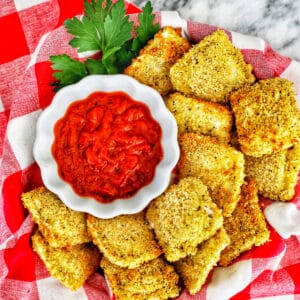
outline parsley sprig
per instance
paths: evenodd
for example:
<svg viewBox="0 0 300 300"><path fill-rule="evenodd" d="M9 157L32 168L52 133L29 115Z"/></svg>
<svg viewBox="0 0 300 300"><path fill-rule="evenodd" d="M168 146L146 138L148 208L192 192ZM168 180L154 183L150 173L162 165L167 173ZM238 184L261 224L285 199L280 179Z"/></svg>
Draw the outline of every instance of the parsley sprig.
<svg viewBox="0 0 300 300"><path fill-rule="evenodd" d="M91 0L90 2L84 0L84 11L83 16L80 20L76 17L67 20L63 23L67 31L75 37L69 43L72 47L76 48L78 52L82 52L94 50L101 52L101 58L97 59L89 58L84 61L80 61L69 56L67 54L50 56L50 60L54 71L53 75L56 80L53 84L55 86L54 90L56 91L65 86L76 82L89 74L111 74L122 73L125 67L129 65L132 59L138 55L140 49L144 47L148 40L152 38L159 29L159 24L154 24L154 16L152 7L149 0L142 9L142 11L138 16L139 24L136 28L136 36L132 37L133 27L133 22L129 21L129 17L126 13L124 0L120 0L114 3L110 0Z"/></svg>

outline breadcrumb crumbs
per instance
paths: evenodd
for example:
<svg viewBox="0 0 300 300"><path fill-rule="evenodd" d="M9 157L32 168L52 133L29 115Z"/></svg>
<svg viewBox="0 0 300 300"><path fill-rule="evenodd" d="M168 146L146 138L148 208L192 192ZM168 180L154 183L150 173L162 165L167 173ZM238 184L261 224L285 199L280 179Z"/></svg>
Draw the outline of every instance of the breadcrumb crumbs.
<svg viewBox="0 0 300 300"><path fill-rule="evenodd" d="M219 264L222 266L227 266L242 253L250 249L254 246L260 246L269 240L269 232L264 215L259 205L259 200L257 194L257 187L254 181L250 180L243 185L241 198L235 210L231 216L227 218L224 218L224 227L230 239L230 244L222 251Z"/></svg>
<svg viewBox="0 0 300 300"><path fill-rule="evenodd" d="M245 63L243 56L240 50L235 48L224 31L219 29L212 34L206 37L197 44L192 47L188 52L171 67L170 72L170 76L174 89L185 94L195 96L205 100L216 102L227 103L228 99L229 93L241 87L246 84L251 84L256 80L252 72L252 66Z"/></svg>
<svg viewBox="0 0 300 300"><path fill-rule="evenodd" d="M259 157L263 155L268 154L289 148L293 145L300 142L300 111L297 105L293 83L287 79L281 78L273 78L260 81L251 86L246 86L231 94L230 101L235 117L235 123L237 131L239 143L242 151L249 156Z"/></svg>
<svg viewBox="0 0 300 300"><path fill-rule="evenodd" d="M212 236L222 226L223 218L221 211L211 199L208 193L207 187L197 178L193 177L188 177L181 180L176 184L171 185L163 194L151 202L147 210L146 216L151 225L154 229L157 239L163 250L164 255L168 261L173 262L192 254L196 253L198 244Z"/></svg>
<svg viewBox="0 0 300 300"><path fill-rule="evenodd" d="M218 142L215 138L198 134L190 133L184 133L179 141L181 151L181 155L178 167L180 179L189 176L195 176L201 179L203 183L207 186L212 199L222 211L224 216L229 216L235 208L240 197L241 187L244 181L244 157L242 153L230 146Z"/></svg>
<svg viewBox="0 0 300 300"><path fill-rule="evenodd" d="M51 275L52 276L57 279L65 286L71 290L76 290L81 287L88 278L99 268L100 260L100 254L97 248L90 243L88 244L82 244L69 247L57 248L59 247L51 247L37 230L32 237L32 243L34 251L36 252L45 264Z"/></svg>
<svg viewBox="0 0 300 300"><path fill-rule="evenodd" d="M176 269L190 293L190 294L194 295L201 290L202 286L206 281L209 273L218 262L220 258L221 251L229 244L230 240L226 232L222 226L216 234L207 240L200 244L197 251L195 255L192 255L180 260L175 263Z"/></svg>
<svg viewBox="0 0 300 300"><path fill-rule="evenodd" d="M94 243L104 255L107 258L113 263L119 266L124 267L135 268L143 263L158 257L163 252L155 239L154 234L147 221L144 212L141 212L136 214L120 215L110 219L102 219L89 215L87 220L88 230Z"/></svg>
<svg viewBox="0 0 300 300"><path fill-rule="evenodd" d="M102 258L100 265L102 267L117 300L129 300L136 299L134 300L167 299L177 297L180 291L179 284L179 277L175 271L174 267L166 262L163 258L159 257L143 264L135 269L122 268L111 263L106 258Z"/></svg>
<svg viewBox="0 0 300 300"><path fill-rule="evenodd" d="M161 95L165 95L172 91L173 87L169 75L170 68L182 55L190 49L191 45L188 40L181 36L181 29L176 29L166 26L157 33L140 52L138 57L136 57L128 67L124 71L124 73L135 78L142 83L147 85L157 90Z"/></svg>
<svg viewBox="0 0 300 300"><path fill-rule="evenodd" d="M22 193L21 198L24 205L30 212L35 223L38 224L40 231L52 247L65 247L90 242L92 238L87 234L86 215L85 213L72 210L65 205L57 196L57 195L48 190L44 187L40 187L23 194Z"/></svg>
<svg viewBox="0 0 300 300"><path fill-rule="evenodd" d="M300 170L300 143L291 148L260 157L258 158L249 156L245 156L245 171L246 175L257 183L259 194L272 200L287 201L291 200L295 193L295 189L298 179L298 174Z"/></svg>
<svg viewBox="0 0 300 300"><path fill-rule="evenodd" d="M232 128L233 120L232 112L225 106L220 104L202 100L197 98L187 97L179 93L172 93L168 98L166 102L167 107L171 111L175 118L178 126L178 134L180 135L187 132L193 132L215 137L221 142L225 143L229 143L230 139L230 133Z"/></svg>

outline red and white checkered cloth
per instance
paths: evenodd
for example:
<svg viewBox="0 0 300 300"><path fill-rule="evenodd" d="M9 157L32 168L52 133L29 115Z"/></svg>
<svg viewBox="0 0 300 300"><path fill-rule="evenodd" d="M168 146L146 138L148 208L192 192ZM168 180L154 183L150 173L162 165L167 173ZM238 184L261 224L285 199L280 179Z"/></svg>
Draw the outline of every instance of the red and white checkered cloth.
<svg viewBox="0 0 300 300"><path fill-rule="evenodd" d="M30 247L30 235L33 225L31 218L25 213L20 200L21 192L28 191L42 184L39 168L35 163L32 154L32 148L35 136L35 124L40 113L51 101L53 93L49 84L52 80L49 55L67 53L75 57L77 52L68 45L71 36L67 34L62 24L65 19L83 13L83 0L66 1L62 0L1 0L0 11L0 35L1 39L0 58L0 212L0 299L10 300L57 299L109 299L109 291L105 281L100 274L93 275L82 288L75 292L71 292L50 276L43 263ZM208 282L197 296L191 297L185 290L179 299L256 299L264 297L275 299L283 299L300 299L300 184L298 184L296 196L292 201L271 214L271 241L262 246L247 252L228 268L217 268L210 274ZM300 95L300 64L275 52L263 40L227 31L234 44L241 49L246 61L254 66L254 73L259 79L280 76L292 80L295 84L298 95ZM212 26L183 20L174 12L157 12L157 20L163 25L181 26L189 37L197 41L216 29ZM130 15L140 10L128 1L127 8ZM265 201L266 206L271 207L269 202Z"/></svg>

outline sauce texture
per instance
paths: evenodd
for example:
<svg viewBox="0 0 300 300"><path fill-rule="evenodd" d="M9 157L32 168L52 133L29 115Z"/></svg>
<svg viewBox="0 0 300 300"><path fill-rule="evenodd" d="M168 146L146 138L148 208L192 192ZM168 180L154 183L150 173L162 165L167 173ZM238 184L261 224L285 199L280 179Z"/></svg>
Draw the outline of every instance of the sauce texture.
<svg viewBox="0 0 300 300"><path fill-rule="evenodd" d="M151 115L149 108L144 104L134 100L124 92L94 92L85 99L76 101L69 106L64 116L56 122L54 129L54 142L52 146L52 153L58 165L58 172L62 179L69 183L77 194L94 198L103 203L108 203L118 198L125 199L135 194L138 190L152 181L157 164L161 161L163 154L161 143L162 130L159 124Z"/></svg>

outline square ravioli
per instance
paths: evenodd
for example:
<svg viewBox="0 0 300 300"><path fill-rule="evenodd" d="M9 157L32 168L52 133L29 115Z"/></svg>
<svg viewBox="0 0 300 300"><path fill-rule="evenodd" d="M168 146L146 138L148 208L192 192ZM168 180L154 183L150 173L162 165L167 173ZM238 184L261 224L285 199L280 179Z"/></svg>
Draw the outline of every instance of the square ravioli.
<svg viewBox="0 0 300 300"><path fill-rule="evenodd" d="M221 251L229 244L230 240L223 227L222 227L216 234L207 240L200 244L197 251L195 255L192 255L182 259L175 263L176 270L180 276L183 280L184 284L192 295L196 294L201 289L213 267L216 266L220 258Z"/></svg>
<svg viewBox="0 0 300 300"><path fill-rule="evenodd" d="M274 152L286 149L295 144L300 142L300 111L297 105L293 83L286 79L282 78L273 78L271 79L261 80L251 86L246 86L234 92L230 96L230 101L235 117L235 123L238 135L238 139L242 152L249 156L259 157Z"/></svg>
<svg viewBox="0 0 300 300"><path fill-rule="evenodd" d="M144 211L136 214L120 215L110 219L102 219L89 215L87 221L88 230L94 243L104 255L107 258L113 263L122 267L134 268L142 264L159 256L162 252L160 247L156 241L153 232L145 218Z"/></svg>
<svg viewBox="0 0 300 300"><path fill-rule="evenodd" d="M240 197L241 187L244 181L244 158L242 153L228 145L218 142L215 138L198 134L190 133L184 133L179 142L181 150L181 155L178 167L180 179L189 176L195 176L201 179L203 183L207 186L212 199L222 211L224 216L229 216L235 208Z"/></svg>
<svg viewBox="0 0 300 300"><path fill-rule="evenodd" d="M41 187L20 195L25 208L31 213L33 220L38 226L40 231L47 241L52 247L65 247L90 242L91 239L87 232L86 219L86 214L82 212L79 212L69 209L55 194L43 187Z"/></svg>
<svg viewBox="0 0 300 300"><path fill-rule="evenodd" d="M100 260L100 254L97 248L92 244L82 244L69 247L59 248L50 246L40 232L36 231L32 237L32 243L34 251L36 252L45 264L51 275L52 276L57 279L65 286L71 290L76 290L81 287L88 278L99 268Z"/></svg>
<svg viewBox="0 0 300 300"><path fill-rule="evenodd" d="M154 229L157 239L163 250L164 255L168 261L173 262L192 254L196 253L198 244L212 236L222 226L223 218L221 211L211 199L208 193L207 188L197 177L188 177L180 180L177 184L171 185L162 195L152 201L148 207L146 216L151 225Z"/></svg>
<svg viewBox="0 0 300 300"><path fill-rule="evenodd" d="M124 73L135 78L142 83L147 85L157 90L161 95L165 95L173 90L169 74L170 67L186 52L190 49L191 45L186 38L181 37L181 29L176 29L167 26L160 30L148 43L140 52L138 57L132 60L132 63L124 71Z"/></svg>
<svg viewBox="0 0 300 300"><path fill-rule="evenodd" d="M177 122L179 135L186 132L193 132L216 137L220 142L229 143L230 139L230 133L232 128L233 118L232 113L229 108L223 105L195 98L185 96L179 93L173 93L167 98L166 104L168 108L174 116Z"/></svg>
<svg viewBox="0 0 300 300"><path fill-rule="evenodd" d="M179 295L180 289L178 284L179 280L179 277L175 271L174 267L166 262L163 258L159 257L141 265L141 266L132 269L124 268L115 265L105 258L102 258L100 265L103 269L110 286L117 300L129 300L136 299L134 300L167 299L176 297Z"/></svg>
<svg viewBox="0 0 300 300"><path fill-rule="evenodd" d="M260 246L269 240L269 232L264 215L259 205L259 200L257 194L257 188L255 182L250 180L243 185L241 198L235 210L231 216L227 218L224 218L224 227L230 239L230 244L222 251L219 264L222 266L227 266L236 258L245 251L249 250L254 246Z"/></svg>
<svg viewBox="0 0 300 300"><path fill-rule="evenodd" d="M226 33L222 30L218 30L207 36L197 44L192 47L188 52L171 67L170 72L170 77L175 90L188 95L192 95L208 101L227 103L230 92L239 88L246 84L250 84L254 82L255 78L252 72L252 66L245 63L243 56L240 50L235 48L229 39Z"/></svg>
<svg viewBox="0 0 300 300"><path fill-rule="evenodd" d="M298 174L300 170L300 143L290 148L268 155L264 155L258 158L249 156L245 156L245 172L247 176L255 181L258 187L258 193L263 196L273 200L288 201L292 199L295 194L295 188L298 178Z"/></svg>

